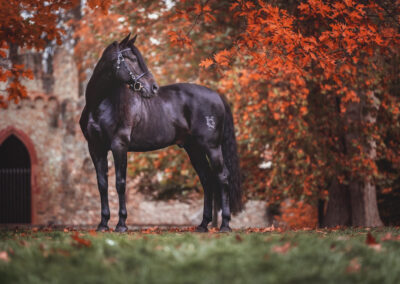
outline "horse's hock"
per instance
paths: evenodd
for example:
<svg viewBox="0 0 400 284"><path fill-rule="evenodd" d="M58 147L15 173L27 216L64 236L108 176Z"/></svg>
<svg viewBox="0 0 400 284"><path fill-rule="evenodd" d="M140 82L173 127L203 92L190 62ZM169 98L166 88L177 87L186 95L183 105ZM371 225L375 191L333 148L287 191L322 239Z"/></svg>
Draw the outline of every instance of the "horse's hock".
<svg viewBox="0 0 400 284"><path fill-rule="evenodd" d="M78 120L85 100L79 93L81 83L78 79L78 72L72 54L58 46L52 55L44 61L42 54L29 51L19 51L18 56L13 58L16 62L24 64L34 71L35 79L23 82L27 88L29 97L18 104L11 103L7 109L0 109L0 198L1 202L0 224L16 224L93 225L98 222L100 206L94 168L89 156L86 143L79 129ZM196 200L189 204L173 200L169 201L150 201L134 190L135 181L128 178L127 193L128 225L195 225L201 218L202 200ZM238 217L233 217L232 227L267 225L265 203L252 201ZM116 224L118 215L118 200L115 188L115 178L110 166L109 179L109 194L111 214L110 224ZM4 89L4 83L0 88ZM3 203L10 206L2 206Z"/></svg>

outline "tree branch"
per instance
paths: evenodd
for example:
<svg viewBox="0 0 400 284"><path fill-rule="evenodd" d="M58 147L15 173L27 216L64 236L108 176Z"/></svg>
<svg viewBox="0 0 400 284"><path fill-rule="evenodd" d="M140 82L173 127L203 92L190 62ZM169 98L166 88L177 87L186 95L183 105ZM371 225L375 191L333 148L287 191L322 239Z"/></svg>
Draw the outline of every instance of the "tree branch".
<svg viewBox="0 0 400 284"><path fill-rule="evenodd" d="M186 34L187 38L188 37L193 29L197 24L198 21L200 17L203 13L203 8L201 12L201 13L196 16L195 20L190 28ZM202 6L202 8L207 5L207 3L211 0L207 0Z"/></svg>

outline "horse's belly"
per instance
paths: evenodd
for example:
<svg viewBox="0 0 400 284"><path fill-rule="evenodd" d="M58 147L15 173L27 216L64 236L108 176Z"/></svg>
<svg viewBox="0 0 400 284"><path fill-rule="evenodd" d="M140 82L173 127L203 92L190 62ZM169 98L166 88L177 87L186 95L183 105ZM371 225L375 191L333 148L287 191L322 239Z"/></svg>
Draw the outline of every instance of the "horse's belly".
<svg viewBox="0 0 400 284"><path fill-rule="evenodd" d="M144 140L132 139L129 146L129 151L140 152L151 151L161 149L169 146L175 144L174 139L170 139L163 141L156 140L150 141L152 140Z"/></svg>
<svg viewBox="0 0 400 284"><path fill-rule="evenodd" d="M134 132L131 137L129 148L130 151L140 152L141 151L150 151L159 149L167 147L176 143L175 135L173 131L168 132L164 131L155 131L153 130L145 134L146 133L142 133Z"/></svg>
<svg viewBox="0 0 400 284"><path fill-rule="evenodd" d="M165 148L172 145L172 144L170 145L161 146L147 145L134 145L129 147L128 150L130 152L145 152L157 150L164 148Z"/></svg>

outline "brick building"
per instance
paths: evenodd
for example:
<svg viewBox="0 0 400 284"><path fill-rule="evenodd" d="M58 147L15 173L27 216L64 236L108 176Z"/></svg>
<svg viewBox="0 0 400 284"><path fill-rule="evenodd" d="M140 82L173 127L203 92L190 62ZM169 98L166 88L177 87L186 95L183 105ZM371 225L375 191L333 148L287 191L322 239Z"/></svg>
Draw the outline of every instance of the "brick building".
<svg viewBox="0 0 400 284"><path fill-rule="evenodd" d="M38 53L31 51L17 51L13 58L16 62L24 64L34 72L34 80L28 80L23 83L28 89L29 98L23 100L18 104L11 103L7 109L0 109L0 201L1 223L18 223L49 224L74 223L72 215L78 215L85 224L90 221L85 211L86 207L80 205L93 203L83 203L85 197L95 196L96 192L92 185L87 186L91 179L89 173L92 169L85 144L78 128L77 120L83 103L79 96L78 70L74 61L73 54L62 48L55 48L53 53ZM78 188L86 185L89 191ZM12 189L12 195L7 188Z"/></svg>

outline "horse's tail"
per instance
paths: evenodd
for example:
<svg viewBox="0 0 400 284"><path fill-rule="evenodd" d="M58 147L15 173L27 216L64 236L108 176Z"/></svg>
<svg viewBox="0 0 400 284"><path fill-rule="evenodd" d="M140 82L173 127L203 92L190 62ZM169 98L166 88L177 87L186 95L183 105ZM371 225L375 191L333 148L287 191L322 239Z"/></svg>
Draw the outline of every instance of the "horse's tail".
<svg viewBox="0 0 400 284"><path fill-rule="evenodd" d="M223 101L225 106L225 116L223 136L222 147L223 158L226 166L229 171L229 195L230 207L231 213L235 214L243 210L243 206L242 197L243 193L241 187L240 173L239 162L236 139L235 134L234 123L232 113L230 107L225 99L223 97Z"/></svg>

